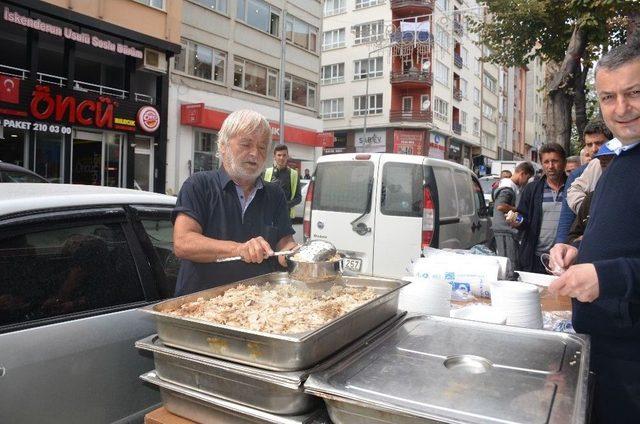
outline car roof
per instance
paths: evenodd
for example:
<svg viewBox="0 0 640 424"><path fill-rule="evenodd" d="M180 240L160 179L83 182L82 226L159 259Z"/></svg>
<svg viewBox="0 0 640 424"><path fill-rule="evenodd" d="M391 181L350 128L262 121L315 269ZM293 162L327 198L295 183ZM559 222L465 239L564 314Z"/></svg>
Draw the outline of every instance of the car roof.
<svg viewBox="0 0 640 424"><path fill-rule="evenodd" d="M128 189L98 186L63 184L23 183L19 184L7 183L0 183L0 216L27 211L82 206L96 206L130 204L136 204L174 206L176 201L176 197L155 193Z"/></svg>
<svg viewBox="0 0 640 424"><path fill-rule="evenodd" d="M22 172L22 173L31 175L36 177L42 179L43 182L48 182L45 178L34 172L28 169L21 166L10 163L0 161L0 171L7 171Z"/></svg>
<svg viewBox="0 0 640 424"><path fill-rule="evenodd" d="M359 155L369 155L372 159L380 157L392 158L400 162L414 163L423 162L427 165L433 165L449 167L463 171L472 173L472 171L467 167L452 161L439 159L417 155L410 155L391 153L342 153L338 154L334 154L322 156L319 158L318 163L324 162L347 161L353 161Z"/></svg>

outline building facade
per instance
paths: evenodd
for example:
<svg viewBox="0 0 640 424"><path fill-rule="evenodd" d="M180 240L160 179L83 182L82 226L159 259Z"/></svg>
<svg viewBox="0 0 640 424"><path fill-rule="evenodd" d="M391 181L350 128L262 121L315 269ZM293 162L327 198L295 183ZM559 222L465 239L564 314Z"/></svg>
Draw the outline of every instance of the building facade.
<svg viewBox="0 0 640 424"><path fill-rule="evenodd" d="M313 171L313 164L323 151L322 122L318 117L320 52L321 2L314 0L255 0L247 1L183 0L181 52L172 62L170 93L169 134L167 165L167 192L177 193L185 179L195 172L216 169L219 165L216 142L218 132L225 117L237 109L252 109L261 113L269 120L274 130L274 142L278 142L281 131L291 157L291 165L303 171L306 167ZM280 73L284 71L285 110L284 129L279 128ZM285 68L281 69L281 36L283 23L286 43Z"/></svg>
<svg viewBox="0 0 640 424"><path fill-rule="evenodd" d="M93 2L66 0L37 1L33 0L2 0L0 4L0 38L3 47L0 51L0 119L2 126L0 137L0 160L17 164L33 170L53 182L132 187L163 192L166 155L168 89L168 59L180 50L179 40L181 1L163 1L101 0Z"/></svg>
<svg viewBox="0 0 640 424"><path fill-rule="evenodd" d="M538 56L528 64L525 79L526 100L525 105L525 159L529 160L538 161L538 156L537 151L546 141L546 132L543 124L544 92L541 90L545 83L545 66Z"/></svg>

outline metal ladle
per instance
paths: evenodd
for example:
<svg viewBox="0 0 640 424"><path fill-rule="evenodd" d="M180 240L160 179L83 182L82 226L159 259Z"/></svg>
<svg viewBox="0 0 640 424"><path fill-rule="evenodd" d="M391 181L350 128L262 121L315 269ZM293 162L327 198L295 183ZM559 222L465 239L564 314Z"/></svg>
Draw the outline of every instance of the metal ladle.
<svg viewBox="0 0 640 424"><path fill-rule="evenodd" d="M319 240L310 240L300 247L299 251L294 255L287 257L287 262L289 274L291 279L304 285L309 288L318 289L325 289L330 288L341 274L342 270L342 257L337 255L336 247L327 241ZM313 286L306 286L308 282Z"/></svg>
<svg viewBox="0 0 640 424"><path fill-rule="evenodd" d="M309 240L300 246L297 252L292 260L300 262L311 262L309 263L326 262L336 255L337 251L334 245L328 241L320 240Z"/></svg>

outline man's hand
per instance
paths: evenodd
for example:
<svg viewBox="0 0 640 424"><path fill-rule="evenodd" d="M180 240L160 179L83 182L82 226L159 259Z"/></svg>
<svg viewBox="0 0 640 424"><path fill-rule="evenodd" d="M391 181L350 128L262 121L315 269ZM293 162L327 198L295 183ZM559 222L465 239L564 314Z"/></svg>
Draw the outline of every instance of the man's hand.
<svg viewBox="0 0 640 424"><path fill-rule="evenodd" d="M239 244L237 255L242 257L242 260L248 263L260 263L274 253L269 244L263 237L257 237L251 239L244 243Z"/></svg>
<svg viewBox="0 0 640 424"><path fill-rule="evenodd" d="M573 246L566 244L560 243L556 243L550 251L550 255L549 266L550 269L556 269L556 267L567 269L573 264L576 258L578 253L578 249Z"/></svg>
<svg viewBox="0 0 640 424"><path fill-rule="evenodd" d="M294 239L292 235L286 236L279 240L277 244L276 249L280 251L283 250L291 250L295 249L300 246ZM283 267L287 267L286 256L282 255L278 257L279 264Z"/></svg>
<svg viewBox="0 0 640 424"><path fill-rule="evenodd" d="M582 302L591 302L599 297L599 281L597 273L593 264L580 264L572 266L556 280L551 283L548 290L553 294L559 294L563 296L568 296L576 299Z"/></svg>

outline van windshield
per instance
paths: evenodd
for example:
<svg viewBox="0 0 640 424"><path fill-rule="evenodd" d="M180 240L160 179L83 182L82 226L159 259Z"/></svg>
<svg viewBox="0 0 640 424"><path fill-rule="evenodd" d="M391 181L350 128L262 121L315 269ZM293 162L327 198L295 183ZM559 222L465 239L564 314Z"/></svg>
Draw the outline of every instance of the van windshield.
<svg viewBox="0 0 640 424"><path fill-rule="evenodd" d="M367 208L369 197L369 185L372 180L374 167L372 162L366 161L342 162L319 163L316 172L316 180L313 201L313 209L320 210L355 213L363 213Z"/></svg>

